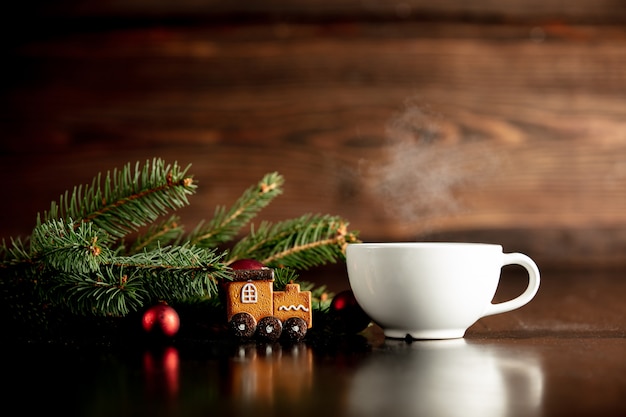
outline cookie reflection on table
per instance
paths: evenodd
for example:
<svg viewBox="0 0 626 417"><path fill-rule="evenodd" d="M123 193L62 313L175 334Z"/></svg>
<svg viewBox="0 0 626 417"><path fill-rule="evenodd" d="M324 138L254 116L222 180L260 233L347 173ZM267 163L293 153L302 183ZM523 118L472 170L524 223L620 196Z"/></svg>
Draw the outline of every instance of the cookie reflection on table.
<svg viewBox="0 0 626 417"><path fill-rule="evenodd" d="M281 396L280 401L296 402L310 392L313 381L313 355L311 350L303 343L286 346L277 343L241 344L229 362L230 372L230 387L232 397L238 402L259 401L269 405L277 401L277 395Z"/></svg>

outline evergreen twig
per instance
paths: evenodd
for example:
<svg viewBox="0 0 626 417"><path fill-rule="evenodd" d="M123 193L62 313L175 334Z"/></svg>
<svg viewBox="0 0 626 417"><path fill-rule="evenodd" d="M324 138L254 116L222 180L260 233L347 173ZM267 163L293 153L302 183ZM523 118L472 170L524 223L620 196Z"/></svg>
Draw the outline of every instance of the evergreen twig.
<svg viewBox="0 0 626 417"><path fill-rule="evenodd" d="M190 243L204 247L212 248L229 241L235 237L239 231L255 217L261 209L265 207L276 197L282 193L282 186L284 182L284 178L279 174L275 172L265 175L257 185L249 187L244 192L231 208L228 210L223 206L218 206L215 211L214 216L208 223L200 223L193 232L189 235L188 240Z"/></svg>
<svg viewBox="0 0 626 417"><path fill-rule="evenodd" d="M112 255L107 245L109 238L107 234L92 223L81 223L74 227L74 223L71 218L67 223L64 219L60 219L41 224L35 228L31 237L30 261L40 264L41 270L47 270L84 273L97 271L102 263L106 262Z"/></svg>
<svg viewBox="0 0 626 417"><path fill-rule="evenodd" d="M145 233L138 235L129 250L130 255L145 250L152 250L159 246L174 244L181 239L184 233L184 228L180 222L180 218L176 215L172 215L172 216L163 221L156 223L149 227Z"/></svg>
<svg viewBox="0 0 626 417"><path fill-rule="evenodd" d="M191 176L186 175L189 168L181 169L177 163L167 166L163 160L155 158L152 162L148 161L142 166L137 162L134 171L129 163L120 170L109 171L104 179L99 173L89 185L75 187L71 193L67 191L61 195L58 202L52 202L49 210L38 216L38 224L60 218L73 218L76 226L82 222L92 222L116 237L122 237L152 222L169 211L181 208L188 205L188 195L194 194L196 187Z"/></svg>
<svg viewBox="0 0 626 417"><path fill-rule="evenodd" d="M229 255L227 263L231 263L238 259L256 256L259 261L269 266L305 269L327 263L334 263L343 257L346 244L357 240L357 233L347 231L348 223L338 216L305 214L301 217L276 223L262 222L256 232L253 227L251 232L234 246Z"/></svg>

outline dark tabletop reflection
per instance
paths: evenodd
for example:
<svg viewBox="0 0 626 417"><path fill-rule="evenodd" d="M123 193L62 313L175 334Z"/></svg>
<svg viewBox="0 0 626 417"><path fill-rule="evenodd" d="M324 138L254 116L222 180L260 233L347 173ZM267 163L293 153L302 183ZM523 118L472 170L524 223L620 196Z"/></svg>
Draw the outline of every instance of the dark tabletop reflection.
<svg viewBox="0 0 626 417"><path fill-rule="evenodd" d="M17 404L24 413L42 411L84 416L268 416L438 416L472 416L537 415L542 402L543 376L537 359L526 350L486 343L472 343L465 340L417 342L387 340L375 343L321 351L304 343L293 345L250 343L212 343L192 352L184 348L171 346L112 353L48 351L38 349L12 353L15 365L7 374L12 385L4 394L5 404ZM21 400L36 391L40 401L25 402Z"/></svg>
<svg viewBox="0 0 626 417"><path fill-rule="evenodd" d="M386 340L380 350L371 355L356 371L350 386L349 401L350 416L381 416L393 409L394 416L477 416L486 417L511 415L512 411L521 416L536 415L541 404L543 388L543 376L538 361L532 356L488 345L472 345L461 339L437 341L417 341L410 343L402 341Z"/></svg>

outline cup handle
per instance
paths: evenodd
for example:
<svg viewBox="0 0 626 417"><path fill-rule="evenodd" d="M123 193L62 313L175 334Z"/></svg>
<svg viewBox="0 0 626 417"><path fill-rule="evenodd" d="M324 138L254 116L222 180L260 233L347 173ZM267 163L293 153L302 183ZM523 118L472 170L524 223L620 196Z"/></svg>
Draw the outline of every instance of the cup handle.
<svg viewBox="0 0 626 417"><path fill-rule="evenodd" d="M522 307L533 299L539 289L540 281L540 274L536 263L529 257L521 253L503 253L504 256L502 266L517 264L522 266L528 271L528 285L525 291L517 297L507 301L489 305L482 317L507 312Z"/></svg>

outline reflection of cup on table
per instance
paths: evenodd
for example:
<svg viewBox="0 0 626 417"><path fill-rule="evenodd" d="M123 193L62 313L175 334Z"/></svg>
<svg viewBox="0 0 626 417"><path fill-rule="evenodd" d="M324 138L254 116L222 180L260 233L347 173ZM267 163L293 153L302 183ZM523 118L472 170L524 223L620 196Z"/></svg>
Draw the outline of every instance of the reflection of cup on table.
<svg viewBox="0 0 626 417"><path fill-rule="evenodd" d="M455 243L400 242L396 243L358 243L347 245L347 268L350 285L359 304L372 320L382 327L386 336L391 338L444 339L463 337L466 330L480 318L517 309L532 300L538 290L540 282L540 273L534 261L526 255L519 253L503 253L501 245L474 243ZM527 289L516 298L496 304L491 303L499 283L502 266L518 264L527 270L529 278Z"/></svg>
<svg viewBox="0 0 626 417"><path fill-rule="evenodd" d="M395 417L426 416L500 417L510 415L530 416L540 414L543 397L544 379L540 363L531 351L500 346L496 344L471 344L462 338L447 340L425 340L408 343L401 340L387 339L381 349L374 350L357 369L351 382L348 397L349 416L378 417L382 415L391 415Z"/></svg>

